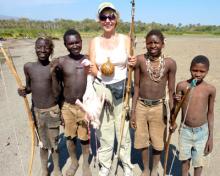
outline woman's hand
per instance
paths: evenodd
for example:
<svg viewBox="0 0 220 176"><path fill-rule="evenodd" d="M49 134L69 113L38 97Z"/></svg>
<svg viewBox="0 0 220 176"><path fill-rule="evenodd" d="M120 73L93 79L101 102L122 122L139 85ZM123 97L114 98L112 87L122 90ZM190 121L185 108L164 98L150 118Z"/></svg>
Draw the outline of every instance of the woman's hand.
<svg viewBox="0 0 220 176"><path fill-rule="evenodd" d="M129 56L128 59L128 65L132 67L135 67L137 60L135 56Z"/></svg>

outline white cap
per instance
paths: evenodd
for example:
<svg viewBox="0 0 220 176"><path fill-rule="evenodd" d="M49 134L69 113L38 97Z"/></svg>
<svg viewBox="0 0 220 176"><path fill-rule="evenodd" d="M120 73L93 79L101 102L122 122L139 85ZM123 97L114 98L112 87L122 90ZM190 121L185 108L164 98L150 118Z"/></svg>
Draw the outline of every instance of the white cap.
<svg viewBox="0 0 220 176"><path fill-rule="evenodd" d="M114 5L112 3L108 2L104 2L100 4L98 8L98 14L100 14L105 8L109 8L115 11L116 11L116 9Z"/></svg>

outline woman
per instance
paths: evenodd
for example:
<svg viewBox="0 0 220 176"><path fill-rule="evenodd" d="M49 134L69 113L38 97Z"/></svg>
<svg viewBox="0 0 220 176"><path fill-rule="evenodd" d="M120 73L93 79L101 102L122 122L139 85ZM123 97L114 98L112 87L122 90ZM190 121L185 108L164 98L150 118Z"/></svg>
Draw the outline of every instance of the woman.
<svg viewBox="0 0 220 176"><path fill-rule="evenodd" d="M122 34L116 33L116 27L119 20L119 15L114 6L114 5L108 2L104 2L99 5L98 12L98 19L103 31L102 35L94 38L91 42L89 51L90 57L92 63L90 67L90 73L96 77L94 84L94 87L99 97L104 93L106 97L106 102L100 117L101 124L100 128L98 132L98 136L100 141L100 147L98 150L99 163L100 165L99 176L105 176L109 175L110 169L112 163L112 159L114 144L114 140L115 136L119 140L121 125L121 115L123 107L123 95L125 80L127 76L127 64L134 66L136 62L135 58L129 58L130 38ZM122 162L124 172L124 176L132 176L132 166L130 158L131 146L131 140L129 130L129 121L126 121L124 128L123 137L120 150L120 159Z"/></svg>

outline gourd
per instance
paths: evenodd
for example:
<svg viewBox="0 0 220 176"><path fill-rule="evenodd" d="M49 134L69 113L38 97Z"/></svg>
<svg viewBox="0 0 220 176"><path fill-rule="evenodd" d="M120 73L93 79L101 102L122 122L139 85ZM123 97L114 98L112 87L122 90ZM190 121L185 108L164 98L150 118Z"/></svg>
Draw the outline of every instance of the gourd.
<svg viewBox="0 0 220 176"><path fill-rule="evenodd" d="M103 63L101 66L101 73L106 76L111 76L114 72L114 65L110 62L110 58L108 56L107 61L108 62Z"/></svg>

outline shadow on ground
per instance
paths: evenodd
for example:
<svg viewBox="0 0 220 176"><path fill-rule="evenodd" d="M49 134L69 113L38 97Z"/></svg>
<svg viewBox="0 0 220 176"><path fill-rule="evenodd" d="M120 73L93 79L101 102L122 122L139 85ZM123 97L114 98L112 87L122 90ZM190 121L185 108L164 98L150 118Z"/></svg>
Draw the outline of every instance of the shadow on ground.
<svg viewBox="0 0 220 176"><path fill-rule="evenodd" d="M171 144L169 148L168 160L167 165L168 166L167 170L167 174L175 176L180 175L181 175L181 163L178 159L178 150L175 159L173 160L175 150L176 151L177 150L175 146ZM60 136L59 151L60 149L60 168L62 169L65 165L66 164L69 157L69 156L66 145L66 137L65 139L63 132ZM131 160L132 164L136 165L140 168L137 169L143 170L143 167L141 155L141 151L134 149L133 145L134 141L134 132L135 131L131 130L132 146L131 156ZM91 128L91 139L90 137L91 153L92 153L90 157L89 161L92 165L92 158L96 156L97 148L99 148L95 146L99 145L98 141L96 141L95 132L95 130ZM82 153L81 148L80 142L78 139L77 144L77 157L79 161L79 159ZM50 166L49 164L49 169L50 173L52 172L53 168L51 157L49 159ZM163 167L164 159L164 150L161 157L161 164ZM150 155L150 156L152 156L152 149L151 145L149 149ZM150 164L151 162L150 168L152 168L152 157L151 157L150 158ZM116 153L117 146L117 142L115 142L115 151ZM93 164L97 164L98 163L93 162ZM119 165L121 166L121 164L119 161ZM172 163L172 161L173 162L173 166ZM172 168L171 167L172 164Z"/></svg>
<svg viewBox="0 0 220 176"><path fill-rule="evenodd" d="M179 153L175 145L171 144L170 143L168 156L167 167L167 173L166 173L167 175L180 176L181 174L181 161L179 161ZM165 152L163 151L161 158L161 163L164 163Z"/></svg>

